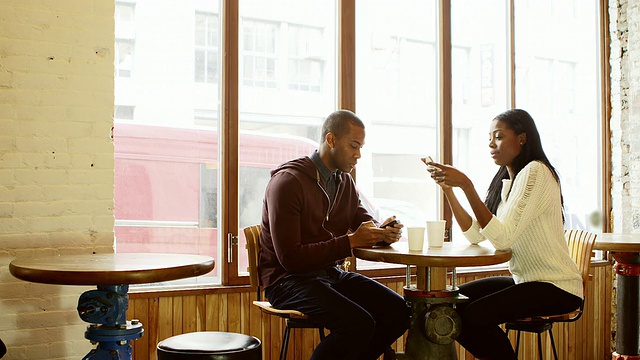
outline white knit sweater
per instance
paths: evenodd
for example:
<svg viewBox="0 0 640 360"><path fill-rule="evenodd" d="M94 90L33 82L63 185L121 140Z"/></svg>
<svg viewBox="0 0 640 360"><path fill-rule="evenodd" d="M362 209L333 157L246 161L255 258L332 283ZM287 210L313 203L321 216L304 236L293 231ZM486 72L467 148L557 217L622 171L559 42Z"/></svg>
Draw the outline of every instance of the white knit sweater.
<svg viewBox="0 0 640 360"><path fill-rule="evenodd" d="M576 265L570 256L564 235L560 188L549 168L541 162L532 161L519 172L512 185L512 180L503 180L502 198L496 214L484 228L480 228L478 222L474 219L473 224L464 234L472 244L488 239L496 249L511 249L512 257L509 263L509 269L512 274L516 284L533 281L549 282L570 293L582 298L583 294L582 278Z"/></svg>

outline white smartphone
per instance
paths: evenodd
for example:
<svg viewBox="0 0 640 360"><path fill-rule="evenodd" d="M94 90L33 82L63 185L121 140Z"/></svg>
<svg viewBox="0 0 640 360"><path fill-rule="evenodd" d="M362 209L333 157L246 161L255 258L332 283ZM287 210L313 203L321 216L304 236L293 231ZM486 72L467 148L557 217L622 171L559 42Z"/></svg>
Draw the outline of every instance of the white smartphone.
<svg viewBox="0 0 640 360"><path fill-rule="evenodd" d="M431 162L435 162L434 161L431 156L427 155L424 158L425 165L427 165L427 170L430 171L434 169L436 169L436 167L427 163Z"/></svg>

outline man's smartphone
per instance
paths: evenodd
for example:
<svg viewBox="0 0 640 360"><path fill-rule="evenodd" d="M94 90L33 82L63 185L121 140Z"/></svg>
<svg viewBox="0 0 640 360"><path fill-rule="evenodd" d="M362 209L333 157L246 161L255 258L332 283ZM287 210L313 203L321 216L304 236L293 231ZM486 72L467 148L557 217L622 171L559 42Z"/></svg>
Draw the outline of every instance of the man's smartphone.
<svg viewBox="0 0 640 360"><path fill-rule="evenodd" d="M384 229L389 226L393 226L399 222L397 219L393 219L395 220L392 220L387 223L380 225L379 228ZM387 240L383 240L376 244L376 245L381 246L388 246L392 244L385 241Z"/></svg>
<svg viewBox="0 0 640 360"><path fill-rule="evenodd" d="M395 219L387 223L380 225L380 228L384 228L383 229L389 226L393 226L399 222Z"/></svg>

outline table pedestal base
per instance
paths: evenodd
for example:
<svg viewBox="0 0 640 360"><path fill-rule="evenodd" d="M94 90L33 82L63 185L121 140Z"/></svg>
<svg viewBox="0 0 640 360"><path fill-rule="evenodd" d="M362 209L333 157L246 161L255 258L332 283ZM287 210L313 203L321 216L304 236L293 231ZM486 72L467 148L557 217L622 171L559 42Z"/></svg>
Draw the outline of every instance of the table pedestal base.
<svg viewBox="0 0 640 360"><path fill-rule="evenodd" d="M617 275L617 310L616 351L612 355L612 360L640 360L640 355L638 352L640 348L640 322L638 316L631 316L628 314L640 314L640 300L638 295L640 292L640 253L617 252L612 254L616 262L614 270Z"/></svg>
<svg viewBox="0 0 640 360"><path fill-rule="evenodd" d="M455 309L455 304L468 301L466 297L458 294L457 289L450 291L438 291L428 292L405 287L405 299L412 309L412 316L404 354L399 354L398 359L414 360L423 359L453 360L457 359L454 341L460 333L461 325L461 320Z"/></svg>
<svg viewBox="0 0 640 360"><path fill-rule="evenodd" d="M98 286L97 290L88 291L82 294L79 300L77 309L80 316L84 321L92 323L86 328L85 337L93 344L98 344L97 348L90 351L82 360L132 360L132 348L129 341L142 337L144 331L141 323L136 320L126 321L126 311L128 307L128 285L120 285L118 286Z"/></svg>

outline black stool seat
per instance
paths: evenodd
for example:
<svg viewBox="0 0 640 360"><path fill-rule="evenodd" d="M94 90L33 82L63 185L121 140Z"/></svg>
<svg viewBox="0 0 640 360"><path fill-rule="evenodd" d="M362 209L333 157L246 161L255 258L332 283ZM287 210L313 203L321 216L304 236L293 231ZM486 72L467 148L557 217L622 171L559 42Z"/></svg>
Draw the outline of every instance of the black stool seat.
<svg viewBox="0 0 640 360"><path fill-rule="evenodd" d="M262 356L261 341L255 337L242 334L225 332L211 332L204 331L182 334L171 337L160 342L157 347L158 360L261 360Z"/></svg>

